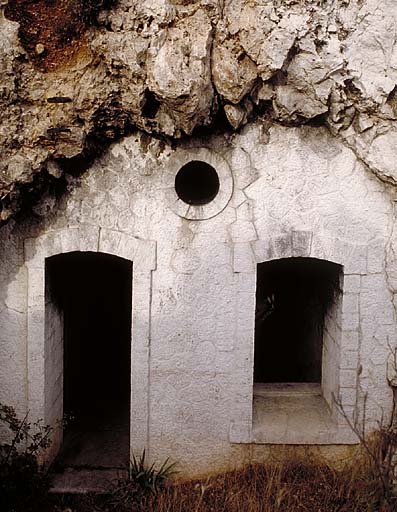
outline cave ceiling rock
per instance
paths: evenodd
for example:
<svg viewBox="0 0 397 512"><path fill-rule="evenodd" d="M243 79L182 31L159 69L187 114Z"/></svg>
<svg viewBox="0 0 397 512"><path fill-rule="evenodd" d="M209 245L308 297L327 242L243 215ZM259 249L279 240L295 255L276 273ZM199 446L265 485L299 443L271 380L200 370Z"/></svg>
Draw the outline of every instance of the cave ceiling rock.
<svg viewBox="0 0 397 512"><path fill-rule="evenodd" d="M100 148L134 130L176 140L195 133L195 129L216 123L223 109L230 126L217 123L217 129L236 130L245 124L259 119L291 125L304 124L316 118L353 150L379 178L393 184L397 182L395 164L397 97L397 3L393 0L224 0L139 0L125 0L96 2L103 7L72 32L76 17L72 7L89 5L76 0L50 4L44 0L29 3L18 0L0 0L0 98L2 113L1 131L0 194L1 218L5 219L20 208L22 197L28 197L38 174L47 172L47 165L76 157L84 159L94 140ZM51 48L51 41L61 41L61 35L48 33L64 25L71 31L60 47Z"/></svg>
<svg viewBox="0 0 397 512"><path fill-rule="evenodd" d="M157 98L162 98L162 108L168 116L174 120L176 125L189 135L197 125L210 123L211 109L214 99L214 92L211 78L210 51L212 43L213 31L212 25L205 11L200 9L192 15L177 22L171 27L162 31L154 40L149 48L147 64L148 72L147 81L149 88Z"/></svg>

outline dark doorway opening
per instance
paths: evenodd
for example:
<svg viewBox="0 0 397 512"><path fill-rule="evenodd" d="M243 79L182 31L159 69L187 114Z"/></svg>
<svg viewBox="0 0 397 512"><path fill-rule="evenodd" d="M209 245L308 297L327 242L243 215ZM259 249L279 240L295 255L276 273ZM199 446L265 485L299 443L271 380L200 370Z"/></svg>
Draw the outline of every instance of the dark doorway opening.
<svg viewBox="0 0 397 512"><path fill-rule="evenodd" d="M46 263L46 279L50 289L49 296L63 316L64 369L63 374L63 408L66 418L70 417L59 459L64 466L121 467L129 462L129 447L131 328L132 263L117 257L99 253L75 252L49 258Z"/></svg>
<svg viewBox="0 0 397 512"><path fill-rule="evenodd" d="M340 290L341 266L327 261L310 258L288 258L257 264L257 275L255 330L254 383L320 383L322 374L323 329L326 315L335 301Z"/></svg>

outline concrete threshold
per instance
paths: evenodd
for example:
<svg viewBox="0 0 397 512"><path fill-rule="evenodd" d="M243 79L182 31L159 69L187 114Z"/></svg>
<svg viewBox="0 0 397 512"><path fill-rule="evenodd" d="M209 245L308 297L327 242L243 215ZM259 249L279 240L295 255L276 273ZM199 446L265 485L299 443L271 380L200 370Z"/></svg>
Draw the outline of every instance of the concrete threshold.
<svg viewBox="0 0 397 512"><path fill-rule="evenodd" d="M119 479L126 479L128 476L128 472L126 469L92 468L67 468L61 473L53 473L51 481L50 493L63 494L86 494L90 493L103 494L107 494L113 490Z"/></svg>
<svg viewBox="0 0 397 512"><path fill-rule="evenodd" d="M338 424L336 420L332 415L325 400L322 395L320 384L316 383L255 383L254 388L252 438L252 442L258 444L299 444L303 445L344 444L355 444L359 441L356 436L347 425Z"/></svg>
<svg viewBox="0 0 397 512"><path fill-rule="evenodd" d="M254 383L254 397L290 396L288 397L297 396L321 396L321 385L318 383Z"/></svg>

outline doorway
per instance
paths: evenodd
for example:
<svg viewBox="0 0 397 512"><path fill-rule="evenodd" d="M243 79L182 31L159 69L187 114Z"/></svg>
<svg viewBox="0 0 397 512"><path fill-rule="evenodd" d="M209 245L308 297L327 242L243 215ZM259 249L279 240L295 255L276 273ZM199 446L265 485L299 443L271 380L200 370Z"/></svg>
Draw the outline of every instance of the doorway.
<svg viewBox="0 0 397 512"><path fill-rule="evenodd" d="M328 261L311 258L302 258L298 257L276 260L258 264L257 273L255 328L254 383L322 383L323 340L325 321L332 322L327 316L332 312L333 306L340 294L340 277L342 270L341 266Z"/></svg>
<svg viewBox="0 0 397 512"><path fill-rule="evenodd" d="M62 342L58 343L63 353L63 370L62 380L63 412L66 419L66 428L59 458L61 465L71 467L122 467L128 464L129 458L131 351L132 269L132 262L115 256L91 252L71 252L46 259L46 319L47 339L53 339L56 347L57 329L53 326L60 325L58 337L62 337Z"/></svg>

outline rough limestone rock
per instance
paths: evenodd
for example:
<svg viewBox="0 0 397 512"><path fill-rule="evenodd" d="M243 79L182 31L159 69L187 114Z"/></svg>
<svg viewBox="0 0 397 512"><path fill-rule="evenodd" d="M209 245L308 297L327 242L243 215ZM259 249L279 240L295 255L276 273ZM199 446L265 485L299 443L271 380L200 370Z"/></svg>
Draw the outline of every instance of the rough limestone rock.
<svg viewBox="0 0 397 512"><path fill-rule="evenodd" d="M0 168L0 220L5 220L20 208L24 197L31 198L49 182L54 183L66 170L78 173L109 142L135 130L140 130L156 137L178 139L194 135L199 128L233 131L255 119L295 126L307 123L326 125L334 136L340 138L379 179L397 185L397 88L397 4L395 0L198 0L117 0L35 0L0 0L0 98L2 117L0 132L1 157Z"/></svg>

